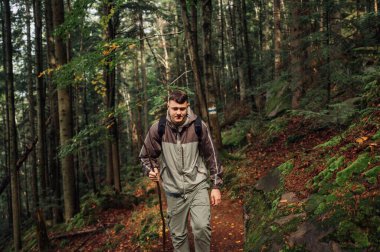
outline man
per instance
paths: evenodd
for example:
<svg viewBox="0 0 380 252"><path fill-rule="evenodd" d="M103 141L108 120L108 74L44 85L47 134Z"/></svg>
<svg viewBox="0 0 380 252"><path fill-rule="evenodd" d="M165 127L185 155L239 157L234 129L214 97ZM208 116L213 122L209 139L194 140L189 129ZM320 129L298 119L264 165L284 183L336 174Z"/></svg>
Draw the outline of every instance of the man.
<svg viewBox="0 0 380 252"><path fill-rule="evenodd" d="M145 139L145 144L140 153L144 173L153 181L161 180L167 199L168 224L175 251L190 251L187 232L187 219L190 214L195 247L195 251L205 252L210 250L211 231L210 220L210 199L211 197L211 205L216 206L221 202L221 194L219 188L221 184L222 168L218 160L217 154L208 129L205 123L200 121L201 133L196 132L196 116L189 107L188 97L185 92L177 90L172 92L169 96L167 104L167 115L163 135L159 134L159 122L152 125ZM210 186L208 182L209 173L212 183L212 187L210 197L207 190ZM161 154L161 167L157 160ZM207 171L205 163L209 166L210 172ZM151 157L153 168L149 159Z"/></svg>

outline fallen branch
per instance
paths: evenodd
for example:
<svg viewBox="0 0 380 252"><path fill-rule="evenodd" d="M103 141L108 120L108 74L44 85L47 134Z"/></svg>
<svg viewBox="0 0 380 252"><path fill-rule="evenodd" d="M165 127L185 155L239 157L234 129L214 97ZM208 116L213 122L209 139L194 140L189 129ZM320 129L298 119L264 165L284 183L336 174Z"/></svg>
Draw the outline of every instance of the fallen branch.
<svg viewBox="0 0 380 252"><path fill-rule="evenodd" d="M105 230L106 229L115 225L115 223L111 223L113 224L107 224L99 226L97 226L84 230L80 230L68 232L57 234L50 237L51 240L55 239L68 238L76 236L85 235L87 234L100 232Z"/></svg>
<svg viewBox="0 0 380 252"><path fill-rule="evenodd" d="M38 141L36 137L35 140L28 146L27 147L25 151L22 155L17 161L16 164L16 170L19 171L22 165L26 160L29 154L31 153L35 146ZM5 189L8 185L10 181L10 176L8 175L6 175L2 180L0 184L0 195L2 194Z"/></svg>
<svg viewBox="0 0 380 252"><path fill-rule="evenodd" d="M16 168L17 172L19 171L23 163L25 162L29 155L35 147L37 142L38 142L38 138L36 137L32 143L28 146L27 146L25 151L22 155L21 158L18 159L16 163ZM10 182L10 176L8 175L6 175L2 180L0 184L0 195L1 195ZM45 122L45 126L47 127L50 124L51 120L51 116L49 116Z"/></svg>

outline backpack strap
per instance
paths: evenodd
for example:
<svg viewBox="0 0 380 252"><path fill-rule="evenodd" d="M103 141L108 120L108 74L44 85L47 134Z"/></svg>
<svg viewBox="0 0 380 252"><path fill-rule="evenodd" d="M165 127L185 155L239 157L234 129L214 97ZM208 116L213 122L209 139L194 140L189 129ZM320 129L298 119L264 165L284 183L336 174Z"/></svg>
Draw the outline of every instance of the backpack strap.
<svg viewBox="0 0 380 252"><path fill-rule="evenodd" d="M158 133L160 140L160 144L162 141L162 137L165 132L166 122L166 116L161 116L163 117L160 117L158 125Z"/></svg>
<svg viewBox="0 0 380 252"><path fill-rule="evenodd" d="M197 116L197 117L194 123L195 129L195 133L196 133L198 137L198 141L201 142L202 134L202 121L200 117L201 116Z"/></svg>

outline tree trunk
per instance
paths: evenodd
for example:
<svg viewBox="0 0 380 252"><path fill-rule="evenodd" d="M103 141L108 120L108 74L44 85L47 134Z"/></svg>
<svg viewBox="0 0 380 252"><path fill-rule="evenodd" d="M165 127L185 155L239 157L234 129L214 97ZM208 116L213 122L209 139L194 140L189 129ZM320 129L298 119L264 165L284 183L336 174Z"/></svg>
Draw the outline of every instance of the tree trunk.
<svg viewBox="0 0 380 252"><path fill-rule="evenodd" d="M97 192L96 179L95 174L95 170L94 165L95 167L94 157L92 147L91 149L87 149L87 155L90 168L91 179L92 185L92 189L95 194ZM87 88L85 85L83 95L83 109L84 115L85 125L89 125L89 122L88 117L89 113L87 101ZM90 145L90 141L92 141L89 139L87 144Z"/></svg>
<svg viewBox="0 0 380 252"><path fill-rule="evenodd" d="M63 185L64 213L65 222L71 219L78 210L76 203L76 193L74 163L72 154L68 154L61 158ZM58 108L60 132L60 146L69 144L73 134L72 113L72 107L70 91L70 87L58 87L57 94L58 92ZM55 43L55 53L57 66L61 66L67 63L67 56L64 42L62 38L56 35L54 39ZM64 6L62 0L52 0L53 20L54 29L64 23Z"/></svg>
<svg viewBox="0 0 380 252"><path fill-rule="evenodd" d="M207 84L207 107L208 111L209 125L215 144L217 148L222 148L221 134L219 125L218 116L216 105L216 97L215 93L216 89L216 84L214 83L213 70L213 66L214 64L212 54L213 56L212 47L211 23L212 13L212 0L202 0L202 12L203 22L202 26L203 30L203 61L205 81Z"/></svg>
<svg viewBox="0 0 380 252"><path fill-rule="evenodd" d="M46 93L45 86L42 73L43 71L43 62L42 39L42 23L41 4L41 0L33 0L33 6L35 29L35 54L36 70L37 96L37 110L38 132L38 149L37 147L38 157L39 175L41 187L41 199L43 203L46 199L47 180L46 161L46 138L45 115L45 101Z"/></svg>
<svg viewBox="0 0 380 252"><path fill-rule="evenodd" d="M58 158L57 146L59 145L59 130L58 101L58 97L51 79L51 75L47 75L46 80L48 84L49 100L50 113L51 123L48 130L49 138L49 149L48 147L49 164L51 175L54 207L53 208L53 223L59 223L63 221L62 204L61 175L60 168L60 164ZM45 13L47 49L48 67L51 69L56 66L55 50L53 32L53 28L52 11L51 0L45 0Z"/></svg>
<svg viewBox="0 0 380 252"><path fill-rule="evenodd" d="M147 76L146 72L145 55L145 42L144 38L145 34L144 35L143 16L143 12L141 9L139 12L139 26L140 46L140 63L141 77L141 81L143 96L143 131L147 133L148 127L148 105L147 86Z"/></svg>
<svg viewBox="0 0 380 252"><path fill-rule="evenodd" d="M12 57L13 55L11 27L11 12L9 0L3 0L3 17L4 21L3 36L5 52L5 76L7 99L7 109L9 116L8 120L9 138L9 164L11 179L12 210L13 236L13 242L15 251L19 251L21 248L21 235L20 224L21 226L20 213L19 188L19 177L16 165L18 157L17 142L17 132L15 118L15 110L14 89L13 70Z"/></svg>
<svg viewBox="0 0 380 252"><path fill-rule="evenodd" d="M274 76L276 80L280 77L281 65L281 36L281 0L274 0L273 7L273 11L274 29L274 33L273 31L274 37Z"/></svg>
<svg viewBox="0 0 380 252"><path fill-rule="evenodd" d="M227 77L225 69L226 65L225 46L225 28L226 24L225 20L224 11L223 1L219 0L220 18L220 33L221 47L220 52L221 50L220 56L221 60L220 65L221 77L221 81L219 81L219 94L221 94L223 101L223 105L226 106L227 102Z"/></svg>
<svg viewBox="0 0 380 252"><path fill-rule="evenodd" d="M111 138L106 148L110 148L107 153L111 156L107 159L111 167L108 167L108 172L112 172L112 174L107 173L109 177L108 178L109 180L112 176L114 188L116 192L121 192L120 177L120 160L119 156L118 135L117 119L114 114L115 110L116 102L116 81L115 66L112 66L113 57L109 57L106 62L104 71L104 75L106 86L106 92L105 103L109 113L107 120L107 127L109 131ZM118 14L114 13L109 19L104 36L105 40L109 43L114 39L115 39L116 25L118 22ZM110 16L113 10L114 6L113 0L108 0L104 5L103 14L106 16Z"/></svg>
<svg viewBox="0 0 380 252"><path fill-rule="evenodd" d="M29 113L30 135L31 139L36 139L35 118L36 114L35 109L35 103L36 105L34 94L34 87L32 65L32 53L31 30L31 25L30 4L29 0L25 0L26 10L27 42L27 60L28 82L28 91L29 109ZM39 202L38 188L37 173L37 163L36 152L33 148L30 158L31 168L31 179L32 197L33 203L32 207L33 211L38 208Z"/></svg>
<svg viewBox="0 0 380 252"><path fill-rule="evenodd" d="M38 243L38 247L39 251L49 251L50 246L50 242L48 236L47 230L44 217L43 212L41 209L37 209L35 214L36 224L37 239Z"/></svg>
<svg viewBox="0 0 380 252"><path fill-rule="evenodd" d="M303 54L301 41L303 33L303 28L301 22L303 11L303 7L301 3L297 1L292 1L292 13L291 32L290 53L291 61L291 65L292 97L292 108L295 109L299 108L301 99L304 92L304 79Z"/></svg>
<svg viewBox="0 0 380 252"><path fill-rule="evenodd" d="M199 102L200 114L204 121L208 121L207 105L205 99L203 89L203 84L201 76L201 67L198 53L198 49L196 40L197 38L195 34L197 33L196 25L194 22L190 23L188 15L187 8L186 0L180 0L181 8L181 12L183 24L185 32L185 36L188 43L188 52L193 72L195 82L195 86L196 96ZM193 19L195 19L197 14L193 10ZM191 1L193 6L195 6L197 1Z"/></svg>
<svg viewBox="0 0 380 252"><path fill-rule="evenodd" d="M247 88L251 90L252 90L256 87L255 86L253 78L253 73L252 58L253 56L251 50L251 43L249 39L249 36L247 20L247 11L246 2L245 0L241 0L242 19L241 24L242 22L242 31L244 57L244 64L247 83ZM250 109L251 111L254 107L255 101L256 99L257 100L254 95L251 95L247 94L249 95L246 100L250 105L251 103ZM260 107L257 108L260 112L263 108ZM258 102L256 101L256 105L258 105Z"/></svg>
<svg viewBox="0 0 380 252"><path fill-rule="evenodd" d="M231 46L233 49L231 53L228 55L230 55L231 75L232 83L235 93L234 101L239 100L240 100L240 79L238 70L239 68L239 64L238 60L239 56L238 45L238 41L237 36L238 36L236 20L236 13L235 9L236 7L231 5L229 1L228 4L229 17L230 25L230 36Z"/></svg>

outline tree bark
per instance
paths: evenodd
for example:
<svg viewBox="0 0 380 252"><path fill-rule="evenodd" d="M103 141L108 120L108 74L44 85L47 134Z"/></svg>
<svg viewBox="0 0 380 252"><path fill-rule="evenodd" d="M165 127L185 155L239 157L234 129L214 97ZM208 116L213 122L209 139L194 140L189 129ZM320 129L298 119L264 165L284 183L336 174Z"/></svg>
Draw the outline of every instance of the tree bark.
<svg viewBox="0 0 380 252"><path fill-rule="evenodd" d="M274 37L274 76L276 80L280 77L281 65L281 36L281 0L274 0L273 7L273 11L274 29L274 33L273 31Z"/></svg>
<svg viewBox="0 0 380 252"><path fill-rule="evenodd" d="M68 154L61 158L61 162L63 183L64 214L65 221L67 221L73 217L78 211L78 207L76 204L76 196L75 175L73 158L73 154ZM58 86L58 108L60 132L60 146L68 144L72 138L73 130L72 107L71 96L69 87L60 87ZM67 56L64 42L62 38L56 35L54 39L55 43L55 53L57 66L61 66L67 63ZM62 0L52 0L53 21L54 29L64 23L64 5Z"/></svg>
<svg viewBox="0 0 380 252"><path fill-rule="evenodd" d="M143 131L147 133L148 127L148 106L147 85L147 76L146 72L145 53L144 27L143 24L144 20L143 19L143 12L141 9L139 12L139 26L140 46L140 65L141 77L141 81L143 96L144 100L143 101Z"/></svg>
<svg viewBox="0 0 380 252"><path fill-rule="evenodd" d="M120 178L120 161L119 154L118 133L117 118L115 117L116 95L116 79L115 66L112 66L113 57L109 57L106 61L104 72L104 76L106 85L106 92L105 103L109 113L107 120L107 127L109 131L111 138L107 144L107 148L110 148L107 153L111 156L107 159L110 166L108 172L112 170L112 174L107 173L109 180L112 176L113 183L111 182L114 188L117 193L121 191ZM118 14L114 13L109 19L107 25L104 36L105 40L109 43L115 38L116 27L118 22ZM115 6L114 5L113 0L108 0L103 7L103 14L107 16L111 15L112 10Z"/></svg>
<svg viewBox="0 0 380 252"><path fill-rule="evenodd" d="M35 29L35 57L36 69L35 69L37 88L37 111L38 133L38 147L37 149L38 157L39 175L41 187L41 199L43 203L46 199L47 181L47 173L46 166L47 162L46 158L47 154L46 147L46 139L45 116L45 110L46 90L42 74L43 70L43 62L42 39L42 21L41 4L41 0L33 0L33 6Z"/></svg>
<svg viewBox="0 0 380 252"><path fill-rule="evenodd" d="M217 109L216 102L216 85L214 82L213 72L213 68L214 64L212 55L213 55L211 44L212 44L211 22L212 14L212 0L202 0L202 16L203 22L202 26L203 30L203 59L204 73L207 90L207 107L208 111L209 125L215 144L217 148L222 148L221 134L219 125Z"/></svg>
<svg viewBox="0 0 380 252"><path fill-rule="evenodd" d="M49 146L48 150L50 173L51 171L52 189L54 197L53 202L54 202L53 213L53 221L55 224L63 221L62 204L61 176L60 165L58 158L57 146L59 145L59 130L58 101L58 97L50 75L46 75L46 80L48 85L49 99L49 103L51 123L48 130L49 140ZM47 48L46 49L47 52L48 66L52 70L56 65L55 50L53 32L53 28L52 11L51 0L45 0L45 15Z"/></svg>
<svg viewBox="0 0 380 252"><path fill-rule="evenodd" d="M30 4L29 0L25 0L26 12L27 39L27 60L28 82L28 91L29 109L29 113L30 135L31 139L36 139L35 116L36 116L35 107L34 87L32 65L32 53L31 30L31 25ZM37 173L37 162L36 151L33 149L31 153L30 161L31 165L31 175L32 201L33 199L32 207L33 211L38 208L39 202L38 188Z"/></svg>
<svg viewBox="0 0 380 252"><path fill-rule="evenodd" d="M303 33L303 26L301 23L302 16L305 10L303 4L298 1L292 1L292 11L291 34L290 50L291 64L291 69L292 91L292 108L295 109L299 108L301 99L303 95L305 86L304 79L304 53L305 53L302 49L302 43L301 41Z"/></svg>
<svg viewBox="0 0 380 252"><path fill-rule="evenodd" d="M188 15L186 0L180 0L181 10L181 14L184 28L185 32L185 36L188 44L188 52L193 72L195 82L195 86L196 96L199 102L200 114L203 119L208 122L208 118L207 107L203 90L203 84L201 74L201 66L199 57L198 53L198 49L196 40L197 38L195 34L197 33L196 24L194 24L194 20L191 25ZM196 18L196 14L193 10L193 19ZM197 1L191 1L193 6L195 5Z"/></svg>
<svg viewBox="0 0 380 252"><path fill-rule="evenodd" d="M13 55L11 25L11 12L9 0L3 0L3 18L4 20L3 37L5 52L5 76L7 99L7 109L9 116L8 120L9 138L9 162L11 181L12 208L13 238L14 250L18 252L21 248L21 231L20 227L21 223L20 217L19 184L19 175L17 169L18 150L17 147L17 131L15 119L15 110L14 87L13 67L12 60Z"/></svg>

